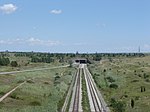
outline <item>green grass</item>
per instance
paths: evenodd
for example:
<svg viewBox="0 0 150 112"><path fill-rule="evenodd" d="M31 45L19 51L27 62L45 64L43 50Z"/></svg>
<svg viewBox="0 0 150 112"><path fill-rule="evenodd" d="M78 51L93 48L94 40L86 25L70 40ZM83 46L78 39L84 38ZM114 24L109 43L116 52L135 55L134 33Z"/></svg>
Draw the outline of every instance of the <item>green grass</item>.
<svg viewBox="0 0 150 112"><path fill-rule="evenodd" d="M150 82L147 82L146 79L149 80L150 80L150 72L149 66L150 62L150 57L149 56L138 58L125 58L113 59L112 63L108 60L102 60L102 63L97 63L97 62L89 66L89 67L91 70L94 78L107 103L110 104L110 99L113 98L114 98L118 101L123 101L125 104L125 111L128 112L144 112L149 112L150 108ZM106 85L104 76L105 77L112 77L115 81L116 82L111 82L118 85L118 89L109 88L110 82L106 79L108 86ZM134 99L135 103L135 107L132 109L130 105L132 105L130 103L131 99ZM145 92L141 92L141 86L143 86L147 89L146 90ZM146 73L149 77L145 78L144 77L144 73ZM106 71L104 74L104 69L106 69ZM111 110L114 110L111 108L110 106ZM136 74L135 72L136 69Z"/></svg>
<svg viewBox="0 0 150 112"><path fill-rule="evenodd" d="M13 85L17 85L21 82L28 79L32 79L31 81L27 81L27 83L23 85L23 86L19 88L14 92L0 104L0 112L40 112L47 111L56 112L58 108L58 104L63 98L68 88L70 83L71 83L72 75L70 74L73 74L75 70L74 68L68 68L63 68L47 70L30 72L19 73L12 75L1 75L0 78L0 88L0 92L2 93L11 90L9 89L15 86ZM57 73L60 76L59 80L58 78L59 83L55 84L55 77ZM7 81L3 81L4 78ZM49 66L53 66L51 65L46 65ZM3 85L8 84L5 86ZM10 82L12 83L7 83Z"/></svg>

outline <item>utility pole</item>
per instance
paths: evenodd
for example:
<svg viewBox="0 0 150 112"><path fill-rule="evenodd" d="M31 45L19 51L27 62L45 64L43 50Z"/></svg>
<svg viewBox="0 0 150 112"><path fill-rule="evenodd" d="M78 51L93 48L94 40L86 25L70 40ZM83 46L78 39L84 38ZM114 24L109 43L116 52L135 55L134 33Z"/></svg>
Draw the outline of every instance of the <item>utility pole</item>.
<svg viewBox="0 0 150 112"><path fill-rule="evenodd" d="M139 54L141 51L140 47L139 45L138 52Z"/></svg>

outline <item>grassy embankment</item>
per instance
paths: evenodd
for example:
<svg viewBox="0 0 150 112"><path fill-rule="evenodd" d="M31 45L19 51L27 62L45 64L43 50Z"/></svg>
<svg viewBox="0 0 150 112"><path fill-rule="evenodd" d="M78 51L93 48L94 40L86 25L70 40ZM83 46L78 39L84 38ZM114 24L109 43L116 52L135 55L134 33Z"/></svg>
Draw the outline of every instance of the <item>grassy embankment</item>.
<svg viewBox="0 0 150 112"><path fill-rule="evenodd" d="M66 92L68 87L69 87L72 76L75 70L74 68L60 68L58 69L47 70L41 71L27 72L14 74L12 75L0 75L0 96L4 95L7 92L17 85L25 80L29 79L33 79L31 81L27 81L27 83L18 89L14 92L0 104L0 111L5 112L17 112L15 111L24 112L36 112L47 111L56 112L56 111L58 108L58 102L63 99L63 97ZM44 67L50 67L55 65L45 64L44 63ZM37 65L36 67L40 68L41 67Z"/></svg>
<svg viewBox="0 0 150 112"><path fill-rule="evenodd" d="M147 57L131 58L126 58L122 57L116 58L109 60L107 59L103 59L100 63L98 62L89 66L97 85L102 93L103 93L104 98L108 104L109 104L112 111L118 111L123 112L124 109L127 112L149 112L150 108L150 60L150 56L145 56ZM133 108L132 109L131 102L132 98L134 102Z"/></svg>

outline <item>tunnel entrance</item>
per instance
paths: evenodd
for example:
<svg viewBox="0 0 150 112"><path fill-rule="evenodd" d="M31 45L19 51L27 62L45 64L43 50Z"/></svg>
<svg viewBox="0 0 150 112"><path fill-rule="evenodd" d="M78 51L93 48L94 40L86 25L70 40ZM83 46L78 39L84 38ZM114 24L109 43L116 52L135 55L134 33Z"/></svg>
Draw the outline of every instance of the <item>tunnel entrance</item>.
<svg viewBox="0 0 150 112"><path fill-rule="evenodd" d="M83 64L87 64L87 59L76 59L75 62L78 63Z"/></svg>

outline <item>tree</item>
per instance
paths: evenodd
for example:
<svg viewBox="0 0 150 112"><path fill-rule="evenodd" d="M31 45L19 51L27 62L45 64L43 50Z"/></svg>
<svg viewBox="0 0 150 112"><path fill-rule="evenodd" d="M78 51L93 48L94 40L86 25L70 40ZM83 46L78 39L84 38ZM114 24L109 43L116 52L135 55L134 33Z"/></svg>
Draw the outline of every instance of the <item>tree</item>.
<svg viewBox="0 0 150 112"><path fill-rule="evenodd" d="M1 58L0 56L0 65L2 66L6 66L10 63L9 58L3 58L5 57Z"/></svg>
<svg viewBox="0 0 150 112"><path fill-rule="evenodd" d="M141 92L145 92L146 91L145 86L141 86Z"/></svg>
<svg viewBox="0 0 150 112"><path fill-rule="evenodd" d="M72 67L73 61L71 60L69 60L69 67Z"/></svg>
<svg viewBox="0 0 150 112"><path fill-rule="evenodd" d="M134 101L135 100L131 99L131 107L134 108Z"/></svg>
<svg viewBox="0 0 150 112"><path fill-rule="evenodd" d="M12 67L17 67L18 65L17 61L12 61L11 64Z"/></svg>
<svg viewBox="0 0 150 112"><path fill-rule="evenodd" d="M104 69L103 72L106 72L106 69Z"/></svg>

